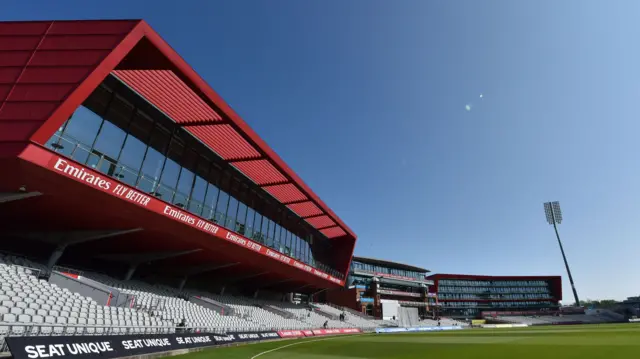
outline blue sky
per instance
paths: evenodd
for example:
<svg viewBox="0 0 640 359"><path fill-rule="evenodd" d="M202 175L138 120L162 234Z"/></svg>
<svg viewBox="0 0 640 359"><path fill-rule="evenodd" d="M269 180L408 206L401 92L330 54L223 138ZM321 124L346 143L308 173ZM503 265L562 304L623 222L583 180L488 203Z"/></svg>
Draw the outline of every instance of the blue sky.
<svg viewBox="0 0 640 359"><path fill-rule="evenodd" d="M376 1L165 1L119 1L30 1L25 0L2 7L3 20L100 18L144 18L215 88L359 236L356 253L424 266L435 272L496 275L563 274L565 299L572 297L552 228L544 221L543 201L560 200L566 218L560 229L581 298L622 298L640 293L636 273L640 273L640 126L638 106L640 94L640 25L637 20L640 2L634 1ZM464 111L467 103L474 103L471 112Z"/></svg>

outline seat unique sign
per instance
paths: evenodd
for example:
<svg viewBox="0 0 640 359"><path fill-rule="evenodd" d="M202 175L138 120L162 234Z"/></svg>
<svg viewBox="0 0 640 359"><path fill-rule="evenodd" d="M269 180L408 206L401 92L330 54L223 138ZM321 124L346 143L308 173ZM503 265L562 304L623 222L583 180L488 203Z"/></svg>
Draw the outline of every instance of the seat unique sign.
<svg viewBox="0 0 640 359"><path fill-rule="evenodd" d="M7 337L6 341L14 359L59 358L69 357L78 358L114 358L191 348L206 347L254 341L272 340L281 338L277 332L252 332L250 333L206 334L190 333L176 334L105 336L40 336L18 337Z"/></svg>

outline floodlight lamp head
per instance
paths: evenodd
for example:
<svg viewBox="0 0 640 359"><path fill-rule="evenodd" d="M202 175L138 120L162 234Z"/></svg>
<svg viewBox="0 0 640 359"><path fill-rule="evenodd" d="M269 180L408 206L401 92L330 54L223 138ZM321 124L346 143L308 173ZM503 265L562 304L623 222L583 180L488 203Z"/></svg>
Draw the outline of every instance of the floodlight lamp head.
<svg viewBox="0 0 640 359"><path fill-rule="evenodd" d="M562 214L560 206L558 201L555 201L551 203L554 217L555 220L559 225L562 221Z"/></svg>
<svg viewBox="0 0 640 359"><path fill-rule="evenodd" d="M562 214L558 200L553 202L548 202L544 203L545 214L547 221L550 225L556 224L560 224L562 221Z"/></svg>
<svg viewBox="0 0 640 359"><path fill-rule="evenodd" d="M554 222L553 216L550 203L544 203L544 208L547 221L551 226Z"/></svg>

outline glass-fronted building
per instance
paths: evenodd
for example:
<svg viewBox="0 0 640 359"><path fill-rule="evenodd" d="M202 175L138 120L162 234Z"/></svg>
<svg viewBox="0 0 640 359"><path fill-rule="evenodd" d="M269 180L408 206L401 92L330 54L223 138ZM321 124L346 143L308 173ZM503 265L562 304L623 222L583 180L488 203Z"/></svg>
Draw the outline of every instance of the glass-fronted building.
<svg viewBox="0 0 640 359"><path fill-rule="evenodd" d="M317 258L316 253L330 253L332 246L318 231L305 223L283 206L280 210L274 211L274 204L241 178L241 174L222 162L212 153L204 149L201 143L140 96L112 75L91 94L88 98L46 143L46 147L141 191L152 195L191 213L209 220L309 265L339 278L344 277L332 264L328 256L326 261Z"/></svg>
<svg viewBox="0 0 640 359"><path fill-rule="evenodd" d="M437 298L438 303L437 308L439 315L448 317L463 318L473 318L480 317L483 312L513 312L551 310L558 310L559 302L562 298L561 285L561 280L559 276L540 277L509 277L436 274L428 277L435 283L431 290Z"/></svg>
<svg viewBox="0 0 640 359"><path fill-rule="evenodd" d="M416 307L420 316L426 317L430 316L430 309L435 303L435 297L430 295L428 287L434 283L424 278L429 271L426 269L401 263L378 259L353 256L346 287L343 291L335 291L327 293L327 300L335 304L342 305L379 318L384 318L385 308Z"/></svg>

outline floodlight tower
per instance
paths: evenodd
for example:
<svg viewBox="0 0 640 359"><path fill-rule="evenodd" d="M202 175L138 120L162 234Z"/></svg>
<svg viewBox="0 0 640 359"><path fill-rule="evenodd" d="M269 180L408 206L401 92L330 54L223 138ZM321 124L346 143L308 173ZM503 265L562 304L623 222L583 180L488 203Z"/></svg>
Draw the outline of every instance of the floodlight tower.
<svg viewBox="0 0 640 359"><path fill-rule="evenodd" d="M553 202L548 202L544 203L544 207L547 220L549 224L553 225L558 242L564 262L567 272L572 289L576 305L576 306L580 306L580 304L577 292L574 283L570 269L563 247L559 234L557 227L562 221L562 214L558 200Z"/></svg>

